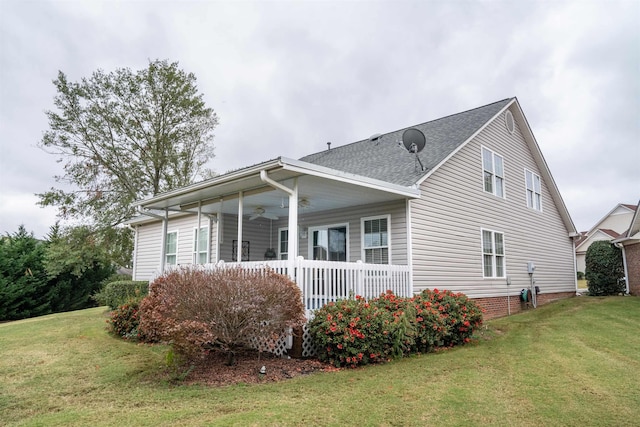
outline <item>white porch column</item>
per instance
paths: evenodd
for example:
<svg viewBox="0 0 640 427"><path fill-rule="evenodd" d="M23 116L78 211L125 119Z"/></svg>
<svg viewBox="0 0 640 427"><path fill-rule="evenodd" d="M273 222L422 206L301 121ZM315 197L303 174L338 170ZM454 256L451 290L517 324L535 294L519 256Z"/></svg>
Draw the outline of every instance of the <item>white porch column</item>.
<svg viewBox="0 0 640 427"><path fill-rule="evenodd" d="M198 264L199 259L199 242L201 238L200 234L201 226L201 215L202 217L201 201L198 201L197 227L195 235L194 251L192 257L192 261L193 265Z"/></svg>
<svg viewBox="0 0 640 427"><path fill-rule="evenodd" d="M165 208L165 213L164 217L162 221L162 228L161 249L160 270L161 274L165 272L166 252L166 241L168 229L168 208Z"/></svg>
<svg viewBox="0 0 640 427"><path fill-rule="evenodd" d="M237 251L236 256L237 262L242 262L242 250L243 220L242 222L243 216L243 192L240 190L238 200L238 215L237 238Z"/></svg>
<svg viewBox="0 0 640 427"><path fill-rule="evenodd" d="M289 277L295 281L295 263L298 256L298 182L297 178L294 178L294 188L291 189L277 182L270 178L265 170L260 171L260 179L274 188L278 189L289 195L289 212L288 231L289 235L288 244L288 261L287 265Z"/></svg>
<svg viewBox="0 0 640 427"><path fill-rule="evenodd" d="M288 234L289 232L288 241L288 269L290 278L294 281L295 275L295 261L298 256L298 238L299 240L298 231L298 184L297 177L294 181L294 186L289 196L289 205Z"/></svg>

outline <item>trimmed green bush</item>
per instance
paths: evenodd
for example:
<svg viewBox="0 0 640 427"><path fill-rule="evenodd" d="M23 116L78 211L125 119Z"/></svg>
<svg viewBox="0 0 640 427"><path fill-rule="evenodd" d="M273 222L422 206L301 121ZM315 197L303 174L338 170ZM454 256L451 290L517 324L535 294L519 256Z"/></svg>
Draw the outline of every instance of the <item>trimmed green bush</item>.
<svg viewBox="0 0 640 427"><path fill-rule="evenodd" d="M107 305L112 311L126 303L130 300L136 298L140 299L148 295L148 291L149 285L147 281L140 281L120 280L118 281L113 281L105 284L100 292L94 294L93 298L101 305Z"/></svg>
<svg viewBox="0 0 640 427"><path fill-rule="evenodd" d="M587 250L585 258L586 266L586 276L589 295L593 296L614 295L625 291L625 287L624 282L620 279L624 278L624 272L621 249L617 247L608 241L596 241L591 244Z"/></svg>

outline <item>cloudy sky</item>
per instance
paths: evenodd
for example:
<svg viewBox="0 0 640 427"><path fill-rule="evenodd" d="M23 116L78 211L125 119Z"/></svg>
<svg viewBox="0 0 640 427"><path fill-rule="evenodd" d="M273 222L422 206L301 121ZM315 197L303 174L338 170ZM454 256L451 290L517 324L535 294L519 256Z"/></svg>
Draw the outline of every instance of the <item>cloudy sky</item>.
<svg viewBox="0 0 640 427"><path fill-rule="evenodd" d="M62 1L0 0L0 233L16 231L20 223L41 238L55 221L55 210L37 207L35 194L55 185L52 177L62 171L55 157L36 147L48 125L44 112L53 108L54 87L52 82L60 69L74 82L98 69L145 68L151 58L179 61L181 69L195 74L207 104L221 117L215 138L216 156L211 165L218 174L279 156L297 158L326 148L327 141L340 145L515 96L520 102L578 230L587 230L620 202L636 204L640 193L640 1L277 1L245 2L215 1Z"/></svg>

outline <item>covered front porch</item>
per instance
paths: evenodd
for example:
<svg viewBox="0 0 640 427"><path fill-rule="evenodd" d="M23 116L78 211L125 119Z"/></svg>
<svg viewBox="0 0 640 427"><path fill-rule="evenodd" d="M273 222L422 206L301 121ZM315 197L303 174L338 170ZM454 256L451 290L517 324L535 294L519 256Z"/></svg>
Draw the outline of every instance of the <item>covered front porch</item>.
<svg viewBox="0 0 640 427"><path fill-rule="evenodd" d="M205 268L238 266L251 269L268 267L288 276L299 285L308 311L315 309L330 301L355 295L372 298L389 289L399 295L411 295L412 289L408 200L419 197L419 190L337 171L295 160L280 158L183 188L139 203L140 214L160 220L162 224L158 272L181 265L200 265ZM189 250L190 244L194 251L185 255Z"/></svg>

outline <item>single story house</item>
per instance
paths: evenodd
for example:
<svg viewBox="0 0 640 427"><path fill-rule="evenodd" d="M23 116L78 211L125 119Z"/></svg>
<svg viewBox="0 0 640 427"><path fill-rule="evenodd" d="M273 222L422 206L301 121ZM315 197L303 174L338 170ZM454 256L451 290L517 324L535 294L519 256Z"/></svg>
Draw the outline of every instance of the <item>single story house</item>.
<svg viewBox="0 0 640 427"><path fill-rule="evenodd" d="M635 212L626 231L618 238L612 242L622 249L623 259L623 263L626 281L626 292L632 295L640 296L640 210L640 200L635 208Z"/></svg>
<svg viewBox="0 0 640 427"><path fill-rule="evenodd" d="M579 236L517 99L509 98L456 114L337 147L330 147L297 160L279 157L137 202L140 215L128 223L135 229L134 280L149 280L168 268L181 265L200 265L204 268L240 265L247 268L271 267L290 276L300 287L309 311L331 300L357 294L372 298L389 289L403 296L433 288L462 292L477 300L487 311L487 318L521 311L520 294L523 288L538 287L538 304L575 295L576 283L574 239Z"/></svg>

